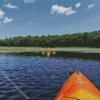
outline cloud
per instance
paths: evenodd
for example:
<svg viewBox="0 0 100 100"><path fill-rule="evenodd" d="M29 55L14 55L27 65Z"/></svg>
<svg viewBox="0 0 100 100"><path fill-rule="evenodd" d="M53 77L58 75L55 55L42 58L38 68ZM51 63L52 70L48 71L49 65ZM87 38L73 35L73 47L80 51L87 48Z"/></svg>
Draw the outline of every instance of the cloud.
<svg viewBox="0 0 100 100"><path fill-rule="evenodd" d="M25 3L28 3L26 2L32 3L36 1L34 0L24 0Z"/></svg>
<svg viewBox="0 0 100 100"><path fill-rule="evenodd" d="M75 9L73 12L72 7L64 8L66 7L55 5L54 4L51 8L51 14L55 14L53 13L56 12L59 14L63 14L70 15L74 13L75 13Z"/></svg>
<svg viewBox="0 0 100 100"><path fill-rule="evenodd" d="M92 4L88 5L88 8L87 9L93 8L95 5L96 4Z"/></svg>
<svg viewBox="0 0 100 100"><path fill-rule="evenodd" d="M53 5L51 9L53 11L51 13L53 14L55 12L63 14L68 11L72 9L71 7L67 8L63 7L64 6Z"/></svg>
<svg viewBox="0 0 100 100"><path fill-rule="evenodd" d="M3 18L3 15L5 15L5 11L4 13L0 8L0 18Z"/></svg>
<svg viewBox="0 0 100 100"><path fill-rule="evenodd" d="M9 20L6 16L5 19L3 22L4 23L8 23L12 21L14 21L10 18Z"/></svg>
<svg viewBox="0 0 100 100"><path fill-rule="evenodd" d="M78 3L74 6L77 8L79 8L81 5L81 3Z"/></svg>
<svg viewBox="0 0 100 100"><path fill-rule="evenodd" d="M77 12L75 10L71 10L67 12L66 11L66 15L68 15L68 16Z"/></svg>
<svg viewBox="0 0 100 100"><path fill-rule="evenodd" d="M6 5L6 7L16 9L18 9L18 7L10 4L10 3Z"/></svg>

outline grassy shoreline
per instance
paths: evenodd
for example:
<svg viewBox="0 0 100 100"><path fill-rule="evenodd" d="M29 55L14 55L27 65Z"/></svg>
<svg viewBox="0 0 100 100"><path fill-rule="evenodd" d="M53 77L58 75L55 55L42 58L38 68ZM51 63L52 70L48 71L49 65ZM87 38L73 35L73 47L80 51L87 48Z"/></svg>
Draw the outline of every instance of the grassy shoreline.
<svg viewBox="0 0 100 100"><path fill-rule="evenodd" d="M47 48L45 47L6 47L0 46L0 53L14 53L27 52L41 52L43 50L47 50ZM84 47L57 47L53 48L50 48L51 52L52 50L59 51L66 51L73 52L86 53L100 53L100 48L96 48Z"/></svg>

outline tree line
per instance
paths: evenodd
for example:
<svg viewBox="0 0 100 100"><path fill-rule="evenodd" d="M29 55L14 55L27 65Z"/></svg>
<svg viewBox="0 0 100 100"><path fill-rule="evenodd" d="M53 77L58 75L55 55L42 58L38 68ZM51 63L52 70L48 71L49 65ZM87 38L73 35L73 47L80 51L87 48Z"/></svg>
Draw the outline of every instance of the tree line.
<svg viewBox="0 0 100 100"><path fill-rule="evenodd" d="M10 38L6 38L3 40L0 39L0 46L15 46L19 47L17 46L26 47L24 46L29 47L27 46L32 47L98 47L96 48L100 47L100 29L99 31L87 32L82 33L68 34L60 35L62 36L56 35L52 35L44 36L38 37L40 36L33 36L35 37L28 35L30 36L24 37L20 36L11 38L10 36Z"/></svg>

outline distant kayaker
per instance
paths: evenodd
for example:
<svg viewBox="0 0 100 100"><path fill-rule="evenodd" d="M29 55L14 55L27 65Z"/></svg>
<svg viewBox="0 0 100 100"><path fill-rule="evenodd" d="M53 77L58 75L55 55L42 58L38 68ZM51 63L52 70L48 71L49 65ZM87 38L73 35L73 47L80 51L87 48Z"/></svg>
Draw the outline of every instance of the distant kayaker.
<svg viewBox="0 0 100 100"><path fill-rule="evenodd" d="M47 55L49 58L50 54L50 48L48 46L47 51Z"/></svg>
<svg viewBox="0 0 100 100"><path fill-rule="evenodd" d="M50 53L50 48L48 46L47 51L47 53Z"/></svg>

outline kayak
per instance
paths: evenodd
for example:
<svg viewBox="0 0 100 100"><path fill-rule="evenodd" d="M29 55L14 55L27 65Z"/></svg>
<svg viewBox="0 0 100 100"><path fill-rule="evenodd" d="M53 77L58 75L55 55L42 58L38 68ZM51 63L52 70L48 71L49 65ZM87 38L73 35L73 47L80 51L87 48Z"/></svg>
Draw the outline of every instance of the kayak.
<svg viewBox="0 0 100 100"><path fill-rule="evenodd" d="M50 53L51 52L49 47L48 46L47 53Z"/></svg>
<svg viewBox="0 0 100 100"><path fill-rule="evenodd" d="M50 53L51 52L49 48L47 51L47 53Z"/></svg>
<svg viewBox="0 0 100 100"><path fill-rule="evenodd" d="M55 99L56 100L100 100L100 91L86 78L81 72L77 71L75 71L75 72L71 74L71 75L65 83L58 94L57 95Z"/></svg>
<svg viewBox="0 0 100 100"><path fill-rule="evenodd" d="M56 54L55 49L54 51L53 49L52 54Z"/></svg>
<svg viewBox="0 0 100 100"><path fill-rule="evenodd" d="M45 50L42 50L42 55L45 55Z"/></svg>

